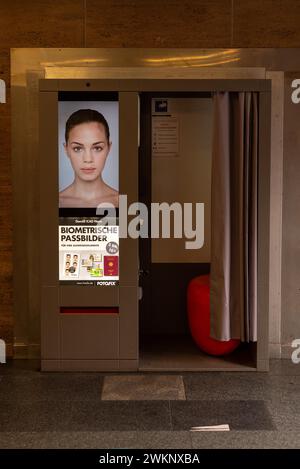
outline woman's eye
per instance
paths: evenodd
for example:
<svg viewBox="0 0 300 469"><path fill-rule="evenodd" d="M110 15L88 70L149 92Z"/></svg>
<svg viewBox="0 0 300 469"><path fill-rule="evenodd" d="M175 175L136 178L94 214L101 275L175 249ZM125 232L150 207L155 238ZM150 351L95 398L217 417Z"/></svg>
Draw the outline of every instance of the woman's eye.
<svg viewBox="0 0 300 469"><path fill-rule="evenodd" d="M76 152L78 152L82 150L82 147L76 146L78 147L73 147L73 150Z"/></svg>
<svg viewBox="0 0 300 469"><path fill-rule="evenodd" d="M98 151L102 151L104 149L102 148L103 147L97 146L93 148L98 152Z"/></svg>

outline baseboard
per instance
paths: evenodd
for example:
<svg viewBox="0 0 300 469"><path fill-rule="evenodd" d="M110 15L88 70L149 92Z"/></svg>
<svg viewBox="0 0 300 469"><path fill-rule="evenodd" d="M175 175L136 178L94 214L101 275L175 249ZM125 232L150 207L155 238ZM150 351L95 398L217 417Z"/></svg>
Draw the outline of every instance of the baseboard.
<svg viewBox="0 0 300 469"><path fill-rule="evenodd" d="M269 360L258 360L257 363L257 371L260 372L268 372L269 370Z"/></svg>
<svg viewBox="0 0 300 469"><path fill-rule="evenodd" d="M119 360L88 360L90 359L82 360L49 360L41 359L41 370L47 372L51 371L60 372L98 372L107 371L107 372L120 370L119 364Z"/></svg>
<svg viewBox="0 0 300 469"><path fill-rule="evenodd" d="M292 354L295 349L292 346L291 348L291 344L282 344L281 347L281 358L283 359L287 359L291 360Z"/></svg>
<svg viewBox="0 0 300 469"><path fill-rule="evenodd" d="M13 344L9 343L4 344L6 345L6 358L9 359L14 358L14 355Z"/></svg>
<svg viewBox="0 0 300 469"><path fill-rule="evenodd" d="M277 343L270 343L269 346L269 355L270 359L280 359L281 357L282 352L281 349L281 344Z"/></svg>
<svg viewBox="0 0 300 469"><path fill-rule="evenodd" d="M40 359L40 344L36 344L14 343L16 344L6 343L6 354L8 359L12 358L17 359ZM291 356L294 349L292 348L290 344L277 344L269 343L269 355L271 359L291 359Z"/></svg>
<svg viewBox="0 0 300 469"><path fill-rule="evenodd" d="M13 358L16 359L39 359L40 357L40 344L31 344L19 343L15 343L13 346Z"/></svg>

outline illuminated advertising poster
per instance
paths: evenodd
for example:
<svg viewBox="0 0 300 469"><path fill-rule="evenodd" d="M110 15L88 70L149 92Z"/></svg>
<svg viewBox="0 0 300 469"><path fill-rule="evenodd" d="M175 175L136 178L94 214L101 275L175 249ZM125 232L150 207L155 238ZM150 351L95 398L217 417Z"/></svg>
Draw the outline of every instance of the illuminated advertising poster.
<svg viewBox="0 0 300 469"><path fill-rule="evenodd" d="M119 278L119 242L118 201L119 197L118 186L118 161L119 157L118 142L118 103L117 98L111 96L105 99L103 95L97 99L97 93L81 93L60 93L59 100L59 233L59 282L68 285L117 285ZM106 208L104 215L98 215L100 206Z"/></svg>
<svg viewBox="0 0 300 469"><path fill-rule="evenodd" d="M117 225L102 225L101 220L90 218L60 218L59 233L59 258L60 280L77 284L86 285L116 285L118 279L119 243L119 234Z"/></svg>

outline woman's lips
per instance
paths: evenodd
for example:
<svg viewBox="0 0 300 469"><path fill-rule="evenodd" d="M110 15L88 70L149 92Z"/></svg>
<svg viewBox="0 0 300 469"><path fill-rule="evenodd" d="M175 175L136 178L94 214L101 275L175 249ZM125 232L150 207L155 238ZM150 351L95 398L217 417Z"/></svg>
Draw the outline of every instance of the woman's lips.
<svg viewBox="0 0 300 469"><path fill-rule="evenodd" d="M95 168L81 168L81 171L85 173L91 173L95 171L97 169Z"/></svg>

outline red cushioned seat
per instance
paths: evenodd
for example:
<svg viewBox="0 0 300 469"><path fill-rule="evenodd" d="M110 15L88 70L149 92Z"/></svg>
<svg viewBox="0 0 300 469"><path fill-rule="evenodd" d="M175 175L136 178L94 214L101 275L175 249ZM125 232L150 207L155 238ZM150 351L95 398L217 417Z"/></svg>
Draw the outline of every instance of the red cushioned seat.
<svg viewBox="0 0 300 469"><path fill-rule="evenodd" d="M237 348L240 343L240 340L232 339L228 341L222 341L216 340L210 337L210 282L209 275L201 275L191 280L188 286L187 297L188 321L191 334L194 340L201 350L211 355L220 356L228 354Z"/></svg>

